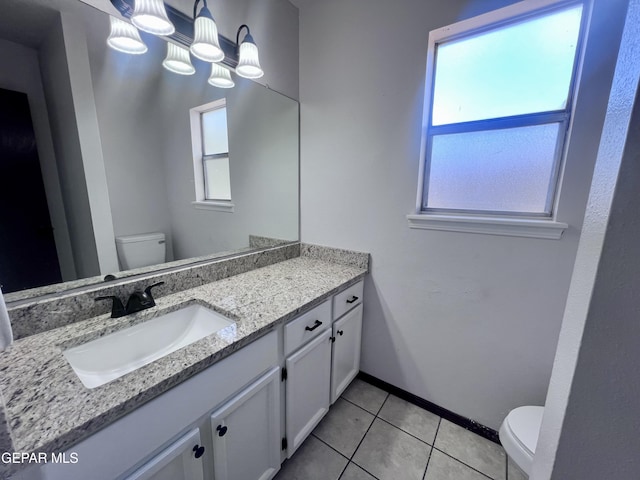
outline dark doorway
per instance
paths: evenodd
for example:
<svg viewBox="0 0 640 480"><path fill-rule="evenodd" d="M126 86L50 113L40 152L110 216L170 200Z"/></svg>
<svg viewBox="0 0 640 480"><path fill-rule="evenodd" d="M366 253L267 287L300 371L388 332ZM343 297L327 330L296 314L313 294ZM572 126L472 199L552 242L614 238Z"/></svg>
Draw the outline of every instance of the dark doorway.
<svg viewBox="0 0 640 480"><path fill-rule="evenodd" d="M62 281L40 166L27 95L23 93L0 89L0 282L5 293L57 283Z"/></svg>

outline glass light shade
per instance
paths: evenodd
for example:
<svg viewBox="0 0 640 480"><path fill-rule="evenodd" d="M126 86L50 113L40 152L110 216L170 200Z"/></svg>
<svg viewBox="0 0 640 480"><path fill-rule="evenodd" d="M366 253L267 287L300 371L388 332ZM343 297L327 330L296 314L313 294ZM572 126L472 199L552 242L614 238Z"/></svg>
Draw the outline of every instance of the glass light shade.
<svg viewBox="0 0 640 480"><path fill-rule="evenodd" d="M167 55L162 64L164 68L172 72L182 75L191 75L195 73L195 69L191 62L189 52L186 48L174 44L170 42L167 42Z"/></svg>
<svg viewBox="0 0 640 480"><path fill-rule="evenodd" d="M148 49L142 40L137 29L132 25L120 19L110 16L110 34L107 40L107 44L112 48L123 53L134 54L144 54Z"/></svg>
<svg viewBox="0 0 640 480"><path fill-rule="evenodd" d="M164 4L162 0L135 0L134 12L131 18L132 23L141 30L157 35L170 35L175 32L175 28L168 18Z"/></svg>
<svg viewBox="0 0 640 480"><path fill-rule="evenodd" d="M264 73L260 66L257 46L252 41L247 39L248 34L244 41L240 44L239 61L236 70L237 74L245 78L254 79L262 77Z"/></svg>
<svg viewBox="0 0 640 480"><path fill-rule="evenodd" d="M224 53L219 44L217 26L215 22L208 11L204 7L195 21L195 27L194 40L190 48L191 53L198 58L204 61L211 62L221 62L224 58Z"/></svg>
<svg viewBox="0 0 640 480"><path fill-rule="evenodd" d="M223 88L231 88L235 86L235 84L231 77L230 71L220 65L213 63L212 65L211 74L208 80L208 83L216 87Z"/></svg>

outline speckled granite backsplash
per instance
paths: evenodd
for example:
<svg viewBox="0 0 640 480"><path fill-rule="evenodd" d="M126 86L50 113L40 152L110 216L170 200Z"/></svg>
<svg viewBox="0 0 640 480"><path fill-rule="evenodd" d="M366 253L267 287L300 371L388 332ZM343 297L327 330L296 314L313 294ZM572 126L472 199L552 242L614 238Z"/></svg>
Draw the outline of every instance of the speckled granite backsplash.
<svg viewBox="0 0 640 480"><path fill-rule="evenodd" d="M301 246L301 256L307 257L339 264L351 266L369 271L369 254L367 253L360 252L310 244L303 243Z"/></svg>
<svg viewBox="0 0 640 480"><path fill-rule="evenodd" d="M8 305L8 310L13 329L14 339L18 339L87 319L110 312L111 308L110 302L96 302L95 297L114 295L120 297L123 303L133 291L142 290L151 284L163 281L165 285L155 288L153 294L157 298L199 286L300 256L300 244L296 243L218 260L206 264L186 266L181 270L151 274L142 278L124 279L120 282L106 286L102 285L91 285L86 290L64 294L51 298L38 298L20 303L16 306Z"/></svg>
<svg viewBox="0 0 640 480"><path fill-rule="evenodd" d="M106 286L98 284L89 286L81 291L76 291L49 298L37 298L8 305L8 309L15 340L111 312L110 302L95 302L95 297L102 296L116 295L124 302L133 291L142 290L150 284L162 281L166 284L154 289L154 296L158 298L203 285L300 256L361 268L368 271L370 254L316 245L295 243L271 248L257 252L250 252L231 258L226 258L199 265L188 265L181 269L169 272L151 273L143 278L126 279ZM263 237L254 237L255 241L261 242Z"/></svg>

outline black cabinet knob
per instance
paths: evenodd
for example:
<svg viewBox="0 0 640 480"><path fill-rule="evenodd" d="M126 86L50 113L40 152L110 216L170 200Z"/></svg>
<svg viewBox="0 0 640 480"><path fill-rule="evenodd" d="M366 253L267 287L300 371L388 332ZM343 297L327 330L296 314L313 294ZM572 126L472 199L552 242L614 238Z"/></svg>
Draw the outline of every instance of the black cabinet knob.
<svg viewBox="0 0 640 480"><path fill-rule="evenodd" d="M218 431L218 435L221 437L225 435L227 432L227 428L226 426L218 425L216 429Z"/></svg>
<svg viewBox="0 0 640 480"><path fill-rule="evenodd" d="M338 330L337 332L341 337L344 333L344 331L342 330Z"/></svg>
<svg viewBox="0 0 640 480"><path fill-rule="evenodd" d="M199 458L203 455L205 451L205 447L204 446L200 446L196 444L193 448L193 450L195 458Z"/></svg>

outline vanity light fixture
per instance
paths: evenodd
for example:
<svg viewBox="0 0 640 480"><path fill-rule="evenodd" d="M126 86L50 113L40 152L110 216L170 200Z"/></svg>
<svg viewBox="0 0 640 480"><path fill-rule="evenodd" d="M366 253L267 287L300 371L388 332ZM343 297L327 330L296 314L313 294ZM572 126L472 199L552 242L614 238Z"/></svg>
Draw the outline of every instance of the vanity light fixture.
<svg viewBox="0 0 640 480"><path fill-rule="evenodd" d="M198 4L201 0L196 0L194 4L194 40L190 47L191 54L204 61L211 62L221 62L224 58L224 53L219 44L217 25L207 5L207 0L203 0L203 7L196 16Z"/></svg>
<svg viewBox="0 0 640 480"><path fill-rule="evenodd" d="M235 86L235 84L231 77L230 71L226 68L213 62L211 70L211 74L208 80L208 83L215 87L224 88L231 88Z"/></svg>
<svg viewBox="0 0 640 480"><path fill-rule="evenodd" d="M134 25L141 30L157 35L167 36L175 33L175 28L168 17L163 0L135 0L134 11L131 16L131 20Z"/></svg>
<svg viewBox="0 0 640 480"><path fill-rule="evenodd" d="M182 75L191 75L195 73L195 69L191 62L189 52L186 48L177 45L171 42L167 42L167 55L162 64L164 68L172 72Z"/></svg>
<svg viewBox="0 0 640 480"><path fill-rule="evenodd" d="M123 53L134 54L144 54L148 49L146 45L142 40L138 31L134 26L120 19L110 16L110 34L107 40L107 44L112 48Z"/></svg>
<svg viewBox="0 0 640 480"><path fill-rule="evenodd" d="M260 65L258 49L247 24L243 24L238 28L235 43L230 39L218 34L218 28L205 0L194 0L193 18L182 13L169 5L164 4L163 0L110 0L111 4L127 19L140 29L158 35L167 36L176 47L168 46L168 51L163 66L173 72L190 76L195 70L190 59L180 45L186 47L196 58L213 64L220 63L218 66L212 65L212 71L207 83L220 88L230 88L234 86L234 82L229 72L235 70L236 74L244 78L255 79L263 77L264 73ZM246 28L246 34L240 43L240 34ZM203 5L198 13L198 6L201 1ZM108 44L115 48L110 40ZM137 30L134 35L139 38Z"/></svg>
<svg viewBox="0 0 640 480"><path fill-rule="evenodd" d="M239 55L238 64L235 69L236 73L242 77L250 79L256 79L262 77L264 74L259 62L258 49L247 25L243 24L238 28L236 39L236 44L238 45ZM246 28L247 32L241 44L237 43L239 42L240 33L243 28Z"/></svg>

